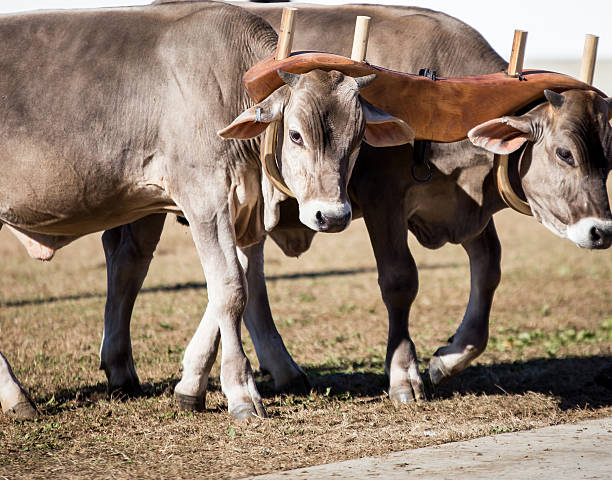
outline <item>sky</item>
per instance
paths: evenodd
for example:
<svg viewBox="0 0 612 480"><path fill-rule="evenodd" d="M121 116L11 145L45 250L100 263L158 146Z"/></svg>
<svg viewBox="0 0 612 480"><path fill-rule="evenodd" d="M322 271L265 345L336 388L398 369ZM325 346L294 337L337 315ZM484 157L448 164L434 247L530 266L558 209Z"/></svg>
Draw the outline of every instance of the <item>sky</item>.
<svg viewBox="0 0 612 480"><path fill-rule="evenodd" d="M537 59L579 59L582 54L585 34L590 33L600 37L598 53L599 59L612 59L612 0L515 0L510 1L482 0L412 0L403 2L399 0L358 0L353 3L382 3L418 6L439 10L459 18L478 30L504 58L509 59L514 29L526 30L528 34L525 63L525 67L537 66ZM127 5L146 4L153 0L0 0L0 13L40 9L75 8L88 8ZM316 0L309 3L335 4L348 3L335 0ZM376 27L373 19L372 28Z"/></svg>

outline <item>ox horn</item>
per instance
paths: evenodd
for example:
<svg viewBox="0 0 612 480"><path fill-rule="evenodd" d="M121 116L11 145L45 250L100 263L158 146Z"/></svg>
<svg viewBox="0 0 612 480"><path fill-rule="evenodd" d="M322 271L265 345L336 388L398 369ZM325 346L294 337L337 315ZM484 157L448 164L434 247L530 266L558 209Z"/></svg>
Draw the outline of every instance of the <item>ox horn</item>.
<svg viewBox="0 0 612 480"><path fill-rule="evenodd" d="M545 91L544 89L544 94L546 98L554 108L558 109L561 108L564 102L565 98L562 94L557 93L551 90L546 89Z"/></svg>
<svg viewBox="0 0 612 480"><path fill-rule="evenodd" d="M278 68L277 73L283 82L288 85L292 88L296 87L301 77L301 75L288 72L279 69Z"/></svg>
<svg viewBox="0 0 612 480"><path fill-rule="evenodd" d="M369 85L377 78L377 74L372 74L364 76L355 78L354 79L357 85L357 91L361 91L361 90Z"/></svg>

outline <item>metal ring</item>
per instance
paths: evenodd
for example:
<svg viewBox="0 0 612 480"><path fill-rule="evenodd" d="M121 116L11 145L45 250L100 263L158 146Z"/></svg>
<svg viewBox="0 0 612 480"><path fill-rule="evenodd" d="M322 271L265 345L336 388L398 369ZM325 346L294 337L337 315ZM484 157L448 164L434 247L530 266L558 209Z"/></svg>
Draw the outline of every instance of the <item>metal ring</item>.
<svg viewBox="0 0 612 480"><path fill-rule="evenodd" d="M427 169L427 175L423 178L419 178L416 174L416 163L413 163L411 167L411 173L415 181L419 183L425 183L429 181L432 177L433 173L430 163L426 160L423 164Z"/></svg>

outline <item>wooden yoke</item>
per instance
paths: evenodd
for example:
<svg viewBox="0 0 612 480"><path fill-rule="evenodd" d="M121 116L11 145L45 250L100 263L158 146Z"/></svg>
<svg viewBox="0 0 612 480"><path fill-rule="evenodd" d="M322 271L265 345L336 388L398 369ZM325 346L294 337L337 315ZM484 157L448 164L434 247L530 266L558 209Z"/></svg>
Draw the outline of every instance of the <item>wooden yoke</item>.
<svg viewBox="0 0 612 480"><path fill-rule="evenodd" d="M464 139L471 128L484 122L513 112L543 97L543 90L548 89L559 93L571 89L593 90L601 96L605 94L583 82L562 74L537 70L523 71L520 78L511 77L504 72L493 74L459 78L448 78L438 77L435 81L425 77L397 72L332 54L319 52L295 52L290 57L279 61L270 57L259 62L244 75L243 80L248 91L254 101L261 101L283 84L275 71L279 69L300 74L316 69L328 71L337 70L347 75L357 77L375 73L379 76L372 84L360 91L361 95L373 105L403 120L413 128L417 140L427 139L439 142L452 142Z"/></svg>

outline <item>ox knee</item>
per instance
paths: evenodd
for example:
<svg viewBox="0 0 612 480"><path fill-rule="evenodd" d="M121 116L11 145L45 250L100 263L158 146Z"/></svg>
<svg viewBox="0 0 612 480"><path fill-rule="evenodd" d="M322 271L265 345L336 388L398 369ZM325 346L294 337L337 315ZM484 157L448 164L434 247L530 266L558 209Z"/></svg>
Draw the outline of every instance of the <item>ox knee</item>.
<svg viewBox="0 0 612 480"><path fill-rule="evenodd" d="M380 275L378 281L384 303L390 308L401 308L409 310L417 295L418 291L418 278L414 273L399 275L390 275L387 273Z"/></svg>

